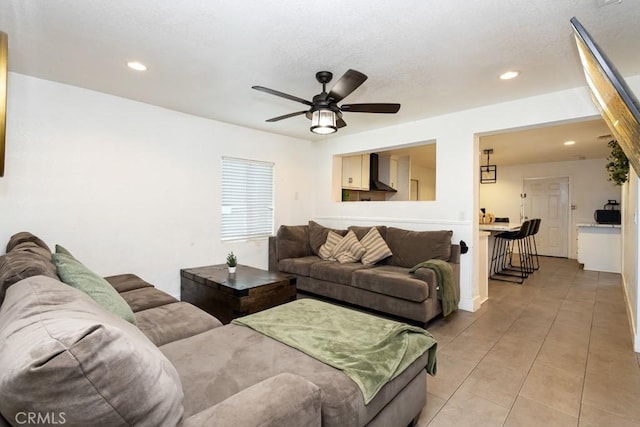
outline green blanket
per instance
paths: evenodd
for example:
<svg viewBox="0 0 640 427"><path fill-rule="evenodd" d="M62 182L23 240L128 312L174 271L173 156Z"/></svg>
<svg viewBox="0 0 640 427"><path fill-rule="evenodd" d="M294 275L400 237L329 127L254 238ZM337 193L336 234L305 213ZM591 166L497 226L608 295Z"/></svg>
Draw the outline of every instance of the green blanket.
<svg viewBox="0 0 640 427"><path fill-rule="evenodd" d="M459 299L454 289L454 284L453 271L448 262L442 260L432 259L418 264L411 269L409 273L413 273L421 267L432 269L436 275L438 294L438 298L441 302L443 311L443 316L447 316L458 308Z"/></svg>
<svg viewBox="0 0 640 427"><path fill-rule="evenodd" d="M233 324L247 326L261 333L299 350L326 364L341 370L357 384L363 393L365 404L369 403L383 386L402 372L425 352L429 351L427 370L433 376L436 372L436 350L437 344L434 338L424 329L370 315L311 299L301 299L254 314L233 320Z"/></svg>

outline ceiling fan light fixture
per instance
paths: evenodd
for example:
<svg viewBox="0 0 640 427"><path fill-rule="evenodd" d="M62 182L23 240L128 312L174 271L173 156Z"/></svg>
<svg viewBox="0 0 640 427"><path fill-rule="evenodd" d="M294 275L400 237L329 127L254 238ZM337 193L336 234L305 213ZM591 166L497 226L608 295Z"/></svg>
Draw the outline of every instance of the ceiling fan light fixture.
<svg viewBox="0 0 640 427"><path fill-rule="evenodd" d="M312 112L312 116L311 118L312 122L310 128L311 132L318 134L325 135L333 133L337 131L336 120L336 113L329 109L317 109Z"/></svg>

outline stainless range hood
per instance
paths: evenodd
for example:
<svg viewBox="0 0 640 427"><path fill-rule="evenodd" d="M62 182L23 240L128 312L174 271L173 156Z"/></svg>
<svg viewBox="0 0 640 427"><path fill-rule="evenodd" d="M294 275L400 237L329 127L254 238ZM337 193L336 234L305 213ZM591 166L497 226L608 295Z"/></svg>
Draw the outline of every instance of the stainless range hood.
<svg viewBox="0 0 640 427"><path fill-rule="evenodd" d="M370 191L378 191L393 192L397 192L397 190L379 180L379 156L375 153L370 153Z"/></svg>

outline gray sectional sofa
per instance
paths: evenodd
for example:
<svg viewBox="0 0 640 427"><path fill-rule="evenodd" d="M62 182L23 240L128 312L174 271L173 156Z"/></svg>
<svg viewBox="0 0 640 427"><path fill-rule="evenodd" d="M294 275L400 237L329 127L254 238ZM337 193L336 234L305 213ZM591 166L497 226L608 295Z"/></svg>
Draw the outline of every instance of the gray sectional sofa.
<svg viewBox="0 0 640 427"><path fill-rule="evenodd" d="M385 385L367 406L357 385L342 372L247 327L231 324L222 326L218 320L193 305L179 301L131 273L105 278L111 289L125 301L136 318L129 322L103 307L85 293L61 281L48 246L30 233L18 233L11 238L5 254L0 257L0 421L22 426L28 420L71 426L117 426L121 425L162 426L406 426L416 419L426 402L426 371L428 354L424 353L399 375Z"/></svg>
<svg viewBox="0 0 640 427"><path fill-rule="evenodd" d="M447 260L453 272L454 292L459 300L459 276L460 246L451 243L452 232L447 230L431 231L413 231L383 226L375 227L390 249L391 255L373 265L366 265L360 262L340 262L333 260L325 260L320 257L320 249L326 242L330 230L344 237L351 229L360 241L367 235L371 227L352 226L345 230L330 229L310 220L307 225L281 226L276 235L269 239L269 269L296 276L298 291L332 299L409 320L423 325L443 311L441 302L438 298L436 275L431 268L417 268L413 274L409 271L419 264L430 259Z"/></svg>

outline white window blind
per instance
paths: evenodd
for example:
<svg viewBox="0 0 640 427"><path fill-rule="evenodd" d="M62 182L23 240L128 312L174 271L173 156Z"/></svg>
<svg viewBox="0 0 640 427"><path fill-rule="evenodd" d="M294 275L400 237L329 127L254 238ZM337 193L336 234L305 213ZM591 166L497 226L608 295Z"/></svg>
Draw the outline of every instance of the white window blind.
<svg viewBox="0 0 640 427"><path fill-rule="evenodd" d="M221 228L222 240L231 240L248 239L268 236L273 234L274 222L274 164L272 163L226 157L222 157L222 221Z"/></svg>

